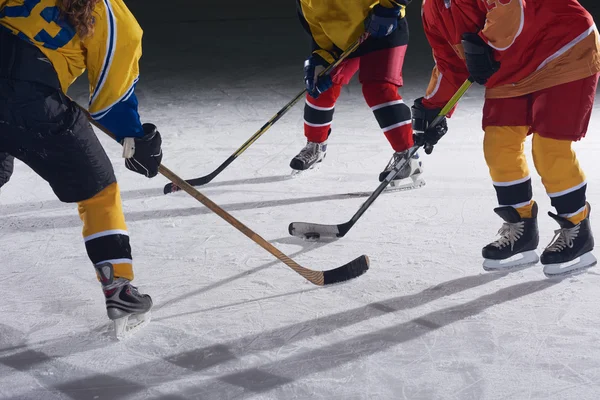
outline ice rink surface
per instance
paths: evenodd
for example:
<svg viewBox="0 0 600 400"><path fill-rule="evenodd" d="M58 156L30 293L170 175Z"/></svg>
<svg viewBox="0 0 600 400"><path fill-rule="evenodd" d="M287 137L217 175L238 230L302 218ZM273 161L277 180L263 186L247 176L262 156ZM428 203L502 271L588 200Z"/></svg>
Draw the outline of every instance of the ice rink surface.
<svg viewBox="0 0 600 400"><path fill-rule="evenodd" d="M199 190L305 267L329 270L365 253L371 257L371 268L364 276L344 284L322 288L311 285L184 192L163 196L164 177L148 180L125 170L118 145L98 133L116 168L132 242L137 285L154 298L153 322L132 339L118 343L111 338L100 288L85 252L76 206L58 203L47 184L19 162L12 180L0 193L0 399L170 399L346 399L600 399L600 270L596 268L564 280L546 279L540 265L507 273L489 273L482 271L481 247L494 239L502 221L494 214L495 196L483 157L481 120L482 89L472 87L449 122L450 131L430 156L423 157L427 185L419 190L383 194L344 238L330 243L306 242L288 235L287 227L292 220L337 224L348 220L378 183L377 176L392 154L355 81L345 89L337 108L327 156L320 171L290 180L289 160L304 146L301 105L296 107L211 183ZM138 93L142 120L156 123L163 136L164 164L186 179L209 174L302 88L302 62L305 55L304 37L290 7L272 15L260 8L244 14L216 9L176 16L158 25L159 4L129 3L147 32ZM597 211L600 206L600 106L596 106L587 138L574 145L588 180L588 200ZM407 57L406 86L400 91L408 103L423 94L432 63L425 43L417 35ZM540 249L550 241L557 226L546 214L551 206L530 157L535 197L540 206ZM81 102L86 102L86 84L80 81L69 93ZM600 239L600 226L591 215L595 236ZM183 8L183 0L169 2L174 9Z"/></svg>

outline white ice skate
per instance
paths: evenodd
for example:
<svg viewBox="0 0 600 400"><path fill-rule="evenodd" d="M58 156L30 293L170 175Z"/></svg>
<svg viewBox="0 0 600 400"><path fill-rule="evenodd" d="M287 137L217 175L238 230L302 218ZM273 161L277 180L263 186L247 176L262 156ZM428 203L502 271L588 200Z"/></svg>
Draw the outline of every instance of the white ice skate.
<svg viewBox="0 0 600 400"><path fill-rule="evenodd" d="M410 190L419 188L425 185L425 181L421 176L423 172L422 162L419 158L418 153L415 153L408 161L402 169L390 183L386 190L387 192L394 191ZM395 152L385 168L379 175L379 181L383 182L387 176L391 173L394 167L400 162L404 163L410 150L411 149L400 152Z"/></svg>
<svg viewBox="0 0 600 400"><path fill-rule="evenodd" d="M296 177L302 174L306 171L311 170L315 171L319 169L322 161L326 157L327 141L320 143L312 142L308 141L304 148L291 160L290 165L292 169L292 177Z"/></svg>

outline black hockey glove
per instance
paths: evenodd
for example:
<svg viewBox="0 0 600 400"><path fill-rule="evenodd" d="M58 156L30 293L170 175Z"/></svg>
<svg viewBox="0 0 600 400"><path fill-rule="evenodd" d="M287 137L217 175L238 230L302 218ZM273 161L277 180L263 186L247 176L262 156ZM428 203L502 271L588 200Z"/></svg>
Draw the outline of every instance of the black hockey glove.
<svg viewBox="0 0 600 400"><path fill-rule="evenodd" d="M125 163L126 168L132 171L143 175L149 178L156 176L162 159L162 151L161 147L162 141L161 136L154 124L148 123L143 124L144 136L134 138L130 137L123 140Z"/></svg>
<svg viewBox="0 0 600 400"><path fill-rule="evenodd" d="M434 145L446 134L448 129L445 116L436 126L429 126L434 119L439 115L441 109L428 109L423 106L422 102L423 98L422 97L415 100L412 109L412 124L413 128L415 145L423 146L426 154L431 154L433 150Z"/></svg>
<svg viewBox="0 0 600 400"><path fill-rule="evenodd" d="M494 60L492 48L479 36L475 33L466 33L462 35L462 43L465 54L467 68L474 81L482 85L484 85L488 80L500 67L500 63Z"/></svg>
<svg viewBox="0 0 600 400"><path fill-rule="evenodd" d="M304 62L304 79L307 91L310 96L316 99L324 92L330 88L333 84L331 76L329 74L322 76L318 75L327 68L330 64L320 55L316 52L313 52L309 58Z"/></svg>
<svg viewBox="0 0 600 400"><path fill-rule="evenodd" d="M375 38L381 38L390 35L393 31L397 29L398 23L402 10L400 6L395 6L391 8L387 8L379 4L375 5L365 21L365 31Z"/></svg>

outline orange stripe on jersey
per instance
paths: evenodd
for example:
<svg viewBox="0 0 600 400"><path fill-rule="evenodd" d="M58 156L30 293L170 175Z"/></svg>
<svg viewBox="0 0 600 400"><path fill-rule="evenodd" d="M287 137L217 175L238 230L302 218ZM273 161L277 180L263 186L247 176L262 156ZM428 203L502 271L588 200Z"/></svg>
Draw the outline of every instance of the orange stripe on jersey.
<svg viewBox="0 0 600 400"><path fill-rule="evenodd" d="M488 11L484 28L482 32L484 36L488 40L488 44L496 50L506 50L511 46L522 31L524 23L523 6L520 0L483 0Z"/></svg>
<svg viewBox="0 0 600 400"><path fill-rule="evenodd" d="M560 55L554 54L549 57L542 63L540 68L524 79L514 83L486 89L486 98L505 98L516 97L539 91L540 90L586 78L600 72L600 36L595 28L591 27L590 34L583 39L575 43L567 50L561 49Z"/></svg>
<svg viewBox="0 0 600 400"><path fill-rule="evenodd" d="M437 67L438 66L434 66L431 76L429 84L426 90L426 93L425 98L427 99L433 97L438 91L443 78Z"/></svg>

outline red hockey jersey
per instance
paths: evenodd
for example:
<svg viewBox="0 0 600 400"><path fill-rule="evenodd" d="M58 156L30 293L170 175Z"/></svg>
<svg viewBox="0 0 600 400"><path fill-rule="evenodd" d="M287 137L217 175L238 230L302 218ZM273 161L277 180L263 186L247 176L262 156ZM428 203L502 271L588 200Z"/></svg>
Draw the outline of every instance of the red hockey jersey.
<svg viewBox="0 0 600 400"><path fill-rule="evenodd" d="M520 96L550 87L588 77L600 71L600 39L592 17L576 0L423 0L422 16L425 33L432 48L436 63L424 103L429 108L442 108L468 76L461 41L462 33L477 32L494 50L494 57L502 65L486 84L486 98L504 98Z"/></svg>

